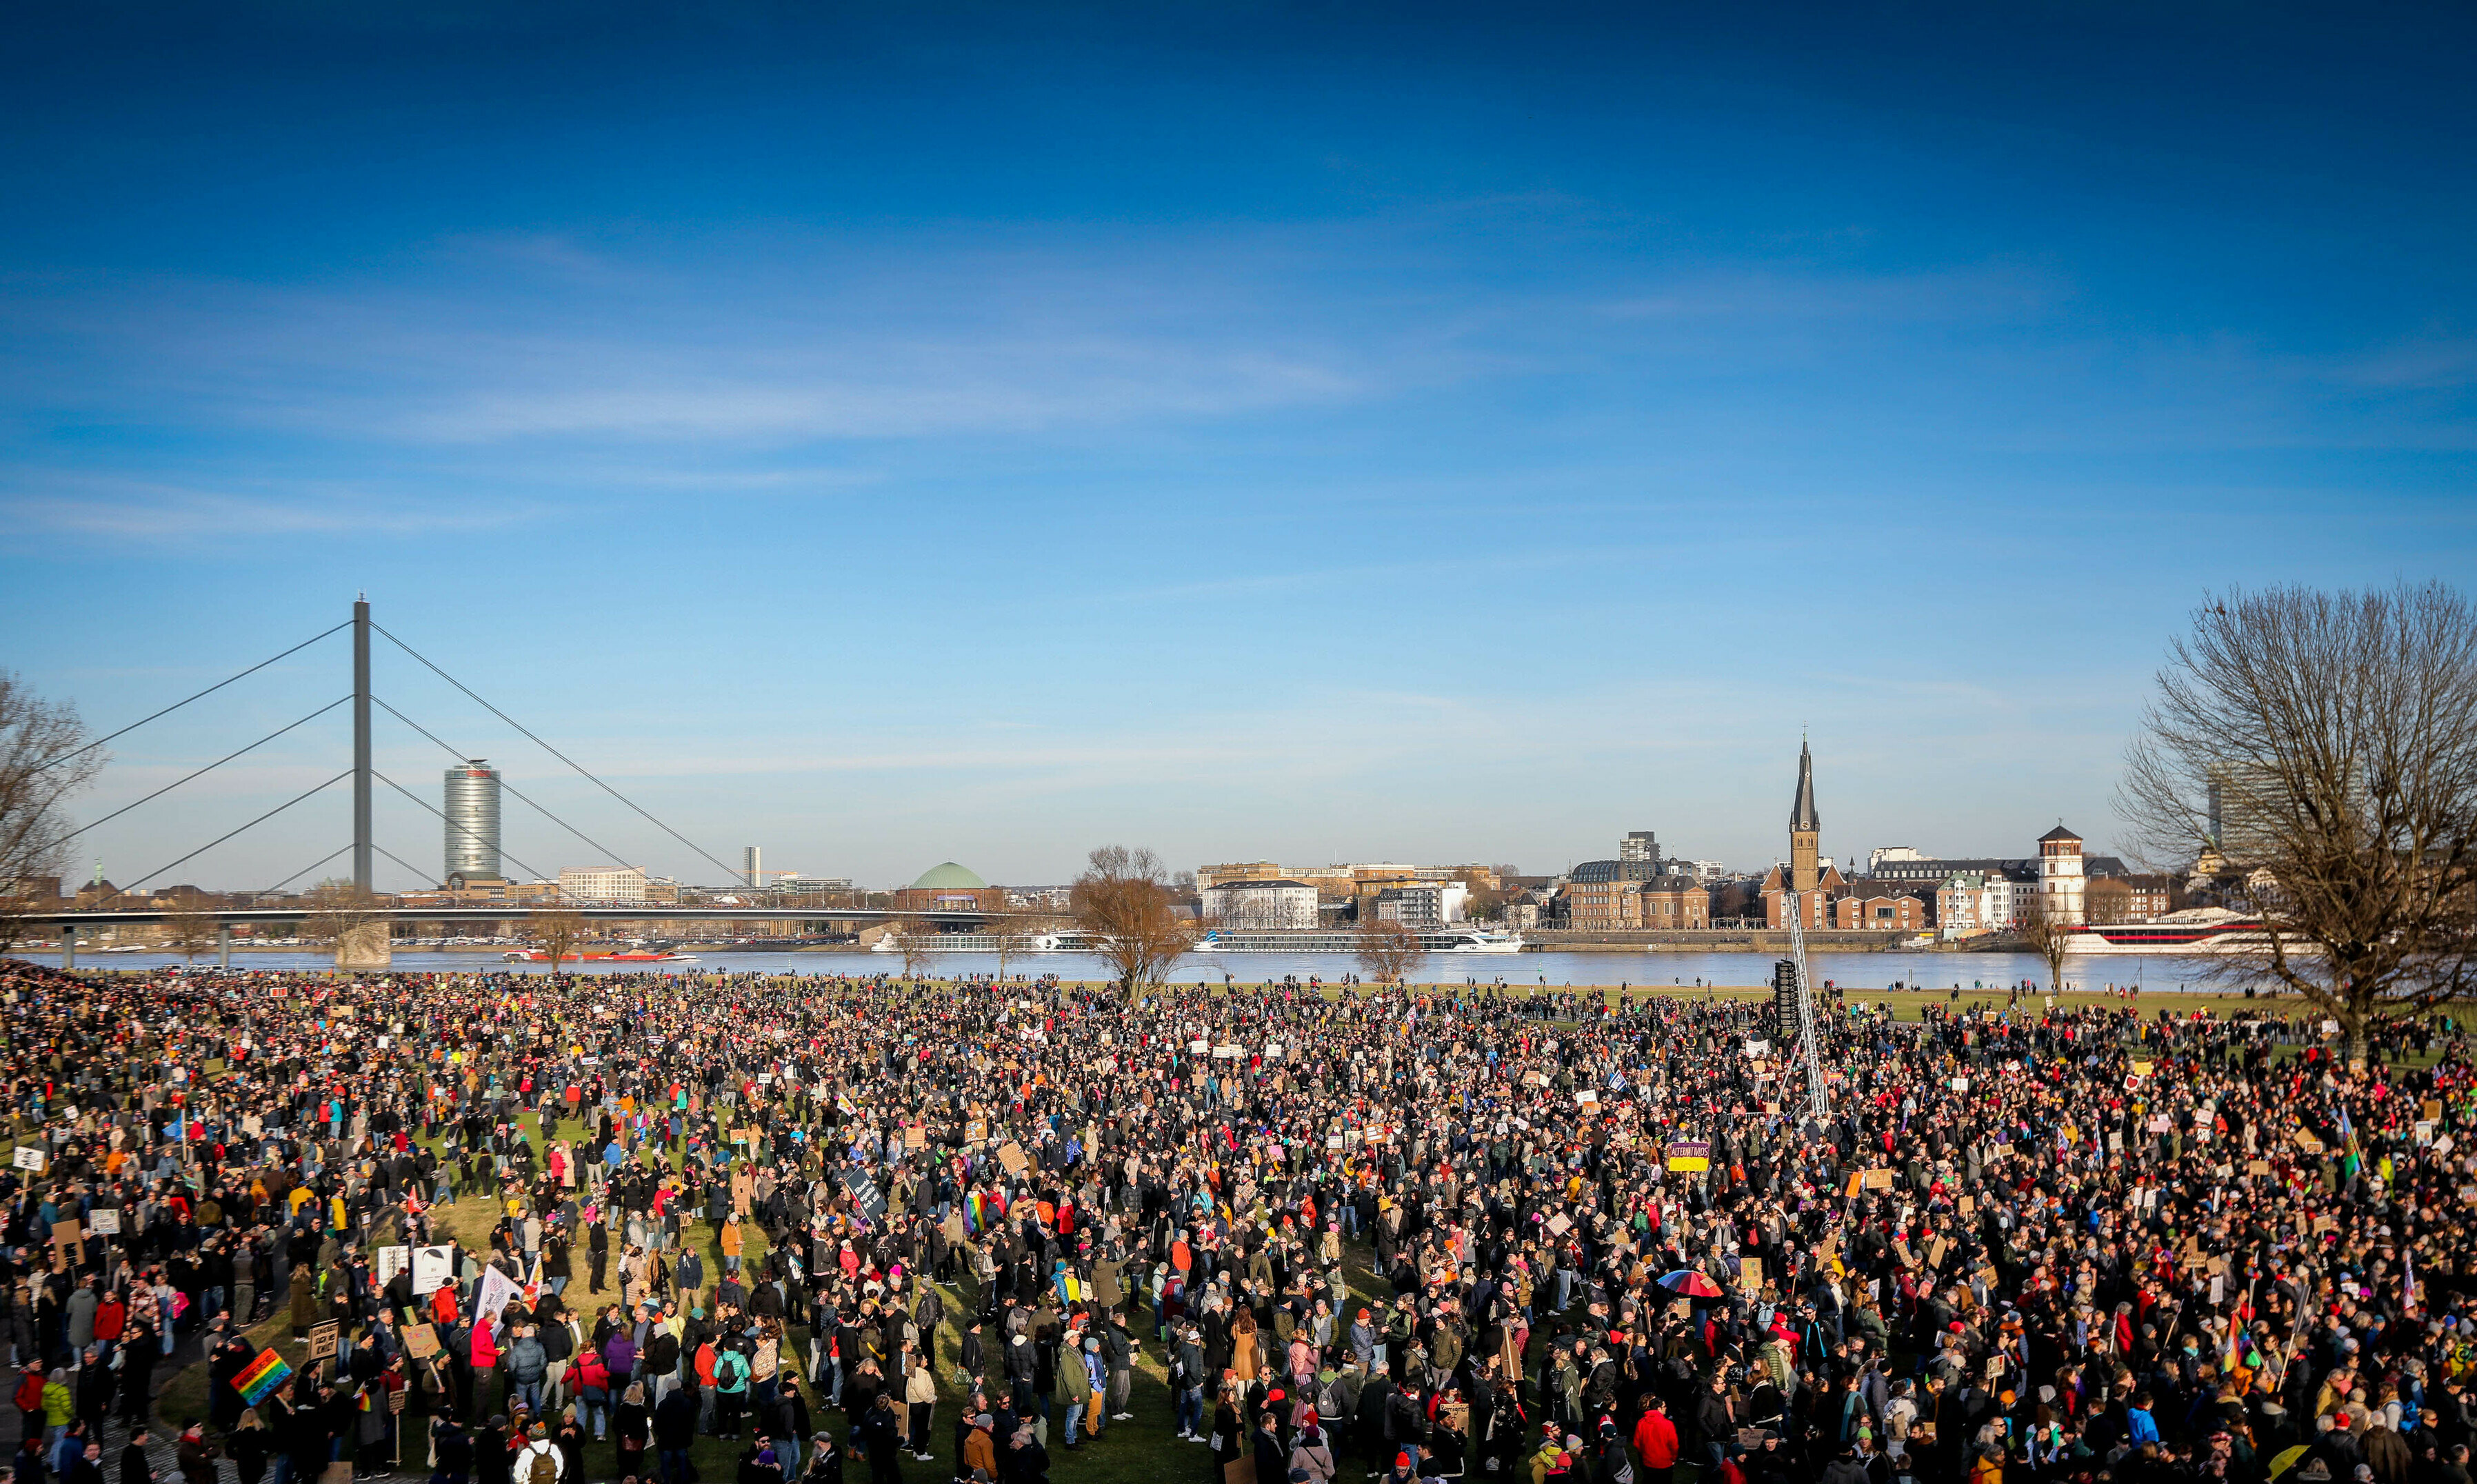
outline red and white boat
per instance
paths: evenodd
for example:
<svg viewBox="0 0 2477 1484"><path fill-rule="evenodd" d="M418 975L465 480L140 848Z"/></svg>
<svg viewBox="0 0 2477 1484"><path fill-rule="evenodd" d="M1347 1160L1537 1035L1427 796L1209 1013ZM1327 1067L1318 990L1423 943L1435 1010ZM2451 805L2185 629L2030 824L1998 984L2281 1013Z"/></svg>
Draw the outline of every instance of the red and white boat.
<svg viewBox="0 0 2477 1484"><path fill-rule="evenodd" d="M2268 939L2260 918L2222 908L2200 907L2168 914L2149 921L2082 925L2069 938L2066 950L2070 955L2214 954L2267 950Z"/></svg>
<svg viewBox="0 0 2477 1484"><path fill-rule="evenodd" d="M560 963L600 962L605 963L663 963L697 962L697 956L668 949L630 949L605 954L569 953L562 956ZM540 949L518 949L503 953L503 963L549 963L549 955Z"/></svg>

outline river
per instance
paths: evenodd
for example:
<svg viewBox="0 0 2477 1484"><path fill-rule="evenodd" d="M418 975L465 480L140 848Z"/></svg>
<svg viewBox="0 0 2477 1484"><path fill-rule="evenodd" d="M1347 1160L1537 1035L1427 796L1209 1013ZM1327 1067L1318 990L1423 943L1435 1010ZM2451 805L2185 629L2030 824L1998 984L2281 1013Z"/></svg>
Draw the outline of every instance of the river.
<svg viewBox="0 0 2477 1484"><path fill-rule="evenodd" d="M1767 986L1777 955L1769 952L1546 952L1507 955L1432 954L1412 972L1412 982L1451 986L1498 983L1528 988L1584 986L1681 989ZM1816 979L1855 990L1905 987L1993 989L2047 977L2043 961L2025 953L1891 952L1813 953L1809 963ZM857 977L899 974L898 956L864 952L706 951L691 965L610 964L598 961L567 966L567 972L765 973ZM2192 955L2069 957L2064 973L2067 989L2090 990L2134 984L2155 991L2227 989L2210 976L2214 961ZM1358 967L1344 954L1233 953L1184 958L1167 977L1174 983L1260 983L1290 976L1334 982ZM399 951L393 966L402 972L546 972L546 965L505 964L495 950ZM1103 980L1111 971L1097 960L1085 955L1042 954L1009 959L1008 976L1054 974L1068 980ZM332 968L332 956L323 952L254 951L234 953L235 968L313 970ZM80 968L130 970L178 965L179 956L159 953L101 954L88 949L79 955ZM992 954L960 953L935 955L925 972L939 977L995 974L998 965ZM57 952L18 951L31 962L58 964ZM197 960L203 968L213 965L212 953Z"/></svg>

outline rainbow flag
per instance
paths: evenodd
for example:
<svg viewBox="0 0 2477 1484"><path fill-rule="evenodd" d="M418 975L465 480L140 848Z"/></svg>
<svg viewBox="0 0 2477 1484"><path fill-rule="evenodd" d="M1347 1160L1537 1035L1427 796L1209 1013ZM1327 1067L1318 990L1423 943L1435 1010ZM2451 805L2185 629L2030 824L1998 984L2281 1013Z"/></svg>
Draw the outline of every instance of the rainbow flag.
<svg viewBox="0 0 2477 1484"><path fill-rule="evenodd" d="M257 1355L234 1379L234 1384L248 1405L255 1406L292 1374L291 1369L270 1346L259 1351Z"/></svg>

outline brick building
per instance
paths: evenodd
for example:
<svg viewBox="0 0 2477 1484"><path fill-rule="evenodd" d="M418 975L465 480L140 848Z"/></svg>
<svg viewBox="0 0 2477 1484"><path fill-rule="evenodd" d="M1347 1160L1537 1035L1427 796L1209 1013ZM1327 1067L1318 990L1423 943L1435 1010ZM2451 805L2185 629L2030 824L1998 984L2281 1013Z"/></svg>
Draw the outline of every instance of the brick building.
<svg viewBox="0 0 2477 1484"><path fill-rule="evenodd" d="M1573 881L1565 889L1568 926L1582 930L1629 930L1707 927L1710 919L1710 892L1690 877L1672 875L1642 880Z"/></svg>

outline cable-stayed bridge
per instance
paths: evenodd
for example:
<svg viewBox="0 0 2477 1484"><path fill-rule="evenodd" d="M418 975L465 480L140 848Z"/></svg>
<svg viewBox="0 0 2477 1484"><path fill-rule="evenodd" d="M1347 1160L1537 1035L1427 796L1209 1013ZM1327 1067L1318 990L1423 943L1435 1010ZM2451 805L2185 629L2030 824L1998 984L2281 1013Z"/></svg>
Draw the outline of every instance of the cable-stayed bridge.
<svg viewBox="0 0 2477 1484"><path fill-rule="evenodd" d="M192 919L218 923L227 955L233 926L298 922L306 914L301 904L267 907L257 902L349 854L349 879L363 893L371 893L374 863L381 856L422 880L432 877L373 839L372 808L376 789L383 786L439 818L446 830L470 829L373 766L373 713L382 711L463 764L470 756L373 692L372 638L384 641L529 740L628 811L734 879L738 873L374 621L363 598L345 621L43 765L53 767L139 729L347 630L351 637L351 689L331 702L50 843L58 846L155 801L341 707L351 706L352 744L349 766L300 793L167 862L87 907L18 913L19 921L62 927L64 961L73 963L77 929ZM508 902L404 906L378 902L353 908L353 918L372 929L338 939L338 966L375 968L388 960L387 924L403 920L444 923L510 921L556 911L592 920L869 922L895 917L948 925L979 924L990 915L967 911L891 911L887 909L656 903L525 903ZM269 887L240 893L252 905L192 908L124 898L190 861L350 781L350 840ZM500 789L615 865L623 858L502 778ZM499 854L538 879L555 879L499 846Z"/></svg>

